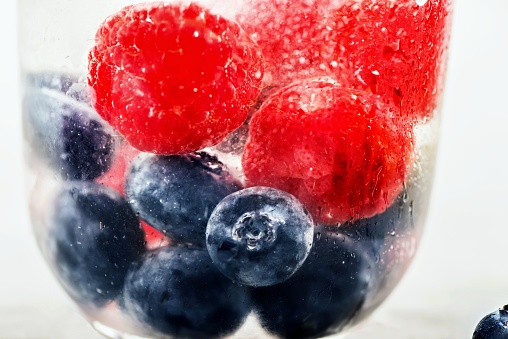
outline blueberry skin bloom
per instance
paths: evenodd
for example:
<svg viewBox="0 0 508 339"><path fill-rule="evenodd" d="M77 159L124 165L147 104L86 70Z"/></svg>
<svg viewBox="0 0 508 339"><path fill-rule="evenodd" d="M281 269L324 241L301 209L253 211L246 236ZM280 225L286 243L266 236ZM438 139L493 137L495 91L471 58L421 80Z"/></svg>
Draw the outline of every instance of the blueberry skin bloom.
<svg viewBox="0 0 508 339"><path fill-rule="evenodd" d="M123 288L124 279L131 264L137 260L145 251L145 244L144 235L137 217L123 197L115 191L106 187L90 182L67 182L57 197L53 205L53 210L46 221L49 230L46 242L46 253L53 269L70 295L79 302L90 305L100 306L116 298Z"/></svg>
<svg viewBox="0 0 508 339"><path fill-rule="evenodd" d="M132 269L126 279L124 290L122 307L125 313L137 320L142 326L150 328L153 332L146 334L158 338L160 334L178 338L216 338L224 336L236 330L244 321L251 309L250 299L245 287L235 284L221 274L212 263L208 254L204 248L181 246L171 247L162 247L146 254Z"/></svg>
<svg viewBox="0 0 508 339"><path fill-rule="evenodd" d="M164 156L142 153L135 160L127 176L125 190L131 204L141 218L176 242L190 243L204 247L206 226L209 217L216 205L227 195L240 189L240 185L229 173L218 159L203 152L190 153L192 154Z"/></svg>
<svg viewBox="0 0 508 339"><path fill-rule="evenodd" d="M472 339L508 339L508 304L499 309L487 315L481 319L474 331Z"/></svg>
<svg viewBox="0 0 508 339"><path fill-rule="evenodd" d="M294 274L306 259L312 245L314 226L313 221L300 202L293 196L283 191L267 187L251 187L234 193L228 196L218 204L209 219L206 232L207 240L207 247L213 262L222 273L234 281L251 286L267 286L283 282Z"/></svg>
<svg viewBox="0 0 508 339"><path fill-rule="evenodd" d="M79 83L70 76L42 74L33 76L28 81L27 88L23 102L23 121L24 135L33 148L53 170L58 171L65 180L93 180L107 171L112 163L115 151L115 142L112 131L109 127L87 103L85 98L79 96L76 88L79 88Z"/></svg>

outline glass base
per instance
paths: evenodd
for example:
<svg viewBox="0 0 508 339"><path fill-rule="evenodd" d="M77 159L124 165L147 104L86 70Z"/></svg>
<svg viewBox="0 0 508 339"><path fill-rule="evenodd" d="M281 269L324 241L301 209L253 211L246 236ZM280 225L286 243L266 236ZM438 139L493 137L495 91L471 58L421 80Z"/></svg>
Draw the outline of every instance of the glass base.
<svg viewBox="0 0 508 339"><path fill-rule="evenodd" d="M243 326L234 333L224 338L231 339L258 339L262 338L271 339L276 339L276 337L263 330L254 315L249 315L246 320ZM108 326L98 321L92 321L91 324L96 331L107 338L114 339L154 339L154 336L141 336L128 334ZM173 338L170 336L161 336L156 339L166 339ZM342 339L343 337L341 336L339 337L332 337Z"/></svg>
<svg viewBox="0 0 508 339"><path fill-rule="evenodd" d="M244 325L233 334L225 338L230 339L258 339L262 338L271 339L276 339L276 337L271 335L262 329L254 315L249 315ZM154 339L154 337L146 337L129 334L110 327L98 321L92 321L91 324L95 330L106 338L115 339ZM326 336L326 338L337 339L345 339L350 330L345 331L334 335ZM166 339L172 337L166 336L162 337L157 337L157 339Z"/></svg>
<svg viewBox="0 0 508 339"><path fill-rule="evenodd" d="M116 339L147 339L145 338L133 335L122 333L97 321L93 321L91 324L94 329L101 334L107 338Z"/></svg>

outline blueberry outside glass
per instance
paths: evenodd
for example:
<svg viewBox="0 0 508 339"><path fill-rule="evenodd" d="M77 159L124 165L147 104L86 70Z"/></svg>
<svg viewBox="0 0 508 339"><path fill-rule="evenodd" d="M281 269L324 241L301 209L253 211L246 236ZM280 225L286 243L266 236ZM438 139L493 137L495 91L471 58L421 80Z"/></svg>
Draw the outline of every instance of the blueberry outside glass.
<svg viewBox="0 0 508 339"><path fill-rule="evenodd" d="M451 0L183 0L160 2L108 1L18 0L23 122L30 210L34 233L47 264L87 320L101 333L112 338L314 338L344 334L374 311L395 287L415 255L424 225L432 186L451 18Z"/></svg>

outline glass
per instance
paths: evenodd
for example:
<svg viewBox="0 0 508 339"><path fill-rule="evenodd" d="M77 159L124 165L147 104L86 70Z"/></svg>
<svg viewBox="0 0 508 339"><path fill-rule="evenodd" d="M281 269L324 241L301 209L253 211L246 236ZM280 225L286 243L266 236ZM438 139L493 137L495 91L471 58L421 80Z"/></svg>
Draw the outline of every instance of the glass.
<svg viewBox="0 0 508 339"><path fill-rule="evenodd" d="M111 338L322 337L344 333L372 313L397 285L414 256L424 225L432 187L450 26L451 0L222 0L176 1L137 3L126 1L18 0L19 38L23 101L23 118L29 202L34 233L46 262L83 314L98 331Z"/></svg>

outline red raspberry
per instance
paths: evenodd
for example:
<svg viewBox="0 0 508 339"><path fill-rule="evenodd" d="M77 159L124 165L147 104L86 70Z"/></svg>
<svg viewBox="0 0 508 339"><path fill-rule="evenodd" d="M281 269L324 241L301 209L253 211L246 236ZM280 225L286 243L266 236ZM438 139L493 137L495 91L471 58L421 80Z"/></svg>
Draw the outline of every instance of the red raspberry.
<svg viewBox="0 0 508 339"><path fill-rule="evenodd" d="M429 0L422 6L418 5L415 0L350 0L335 13L336 17L335 55L337 76L342 77L347 74L354 88L367 89L400 107L402 116L406 116L412 119L422 119L430 117L437 105L437 99L442 89L443 82L442 78L445 65L445 53L447 49L450 0Z"/></svg>
<svg viewBox="0 0 508 339"><path fill-rule="evenodd" d="M266 68L265 81L277 85L285 85L295 80L323 75L329 73L334 50L333 33L335 25L333 11L338 6L334 0L258 0L247 2L244 9L237 17L238 21L260 47L265 61Z"/></svg>
<svg viewBox="0 0 508 339"><path fill-rule="evenodd" d="M185 153L216 144L245 121L250 104L259 93L263 71L261 57L257 47L237 24L212 13L196 4L180 5L155 2L128 6L105 20L96 33L95 44L89 54L89 84L95 92L95 106L100 115L116 129L138 150L161 154Z"/></svg>
<svg viewBox="0 0 508 339"><path fill-rule="evenodd" d="M339 223L364 217L368 217L384 211L401 191L413 157L413 137L411 127L402 119L394 118L395 108L384 103L378 95L346 88L329 78L319 78L292 84L273 94L252 117L247 144L242 159L242 163L249 186L262 185L282 189L294 195L303 202L317 221L326 224Z"/></svg>
<svg viewBox="0 0 508 339"><path fill-rule="evenodd" d="M167 246L171 244L171 240L165 236L165 235L142 220L140 220L141 225L145 234L145 238L147 249L152 250L161 247Z"/></svg>
<svg viewBox="0 0 508 339"><path fill-rule="evenodd" d="M334 75L355 88L372 91L400 108L402 115L413 120L430 117L437 104L437 98L442 89L442 81L449 23L450 0L428 0L422 7L413 0L349 0L345 1L323 0L261 0L251 2L237 18L261 48L266 62L267 81L284 86L293 81L320 75Z"/></svg>
<svg viewBox="0 0 508 339"><path fill-rule="evenodd" d="M126 171L128 167L132 161L140 152L132 147L126 142L123 139L119 144L114 161L109 170L95 180L98 183L112 188L118 191L120 194L125 195L124 186Z"/></svg>

